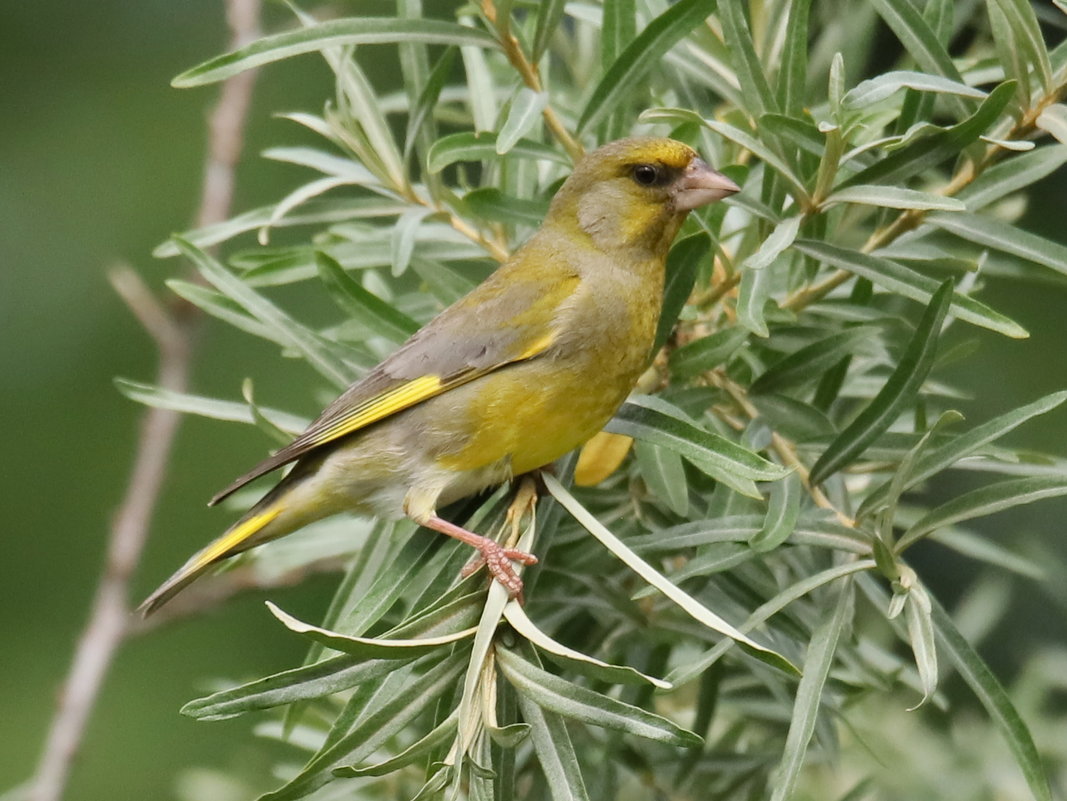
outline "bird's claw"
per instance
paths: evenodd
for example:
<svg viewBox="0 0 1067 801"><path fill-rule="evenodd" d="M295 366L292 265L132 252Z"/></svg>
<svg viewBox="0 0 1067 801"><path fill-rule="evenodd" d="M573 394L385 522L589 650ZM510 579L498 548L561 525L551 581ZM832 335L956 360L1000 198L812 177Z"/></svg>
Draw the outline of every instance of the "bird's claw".
<svg viewBox="0 0 1067 801"><path fill-rule="evenodd" d="M488 568L491 576L503 586L511 598L522 599L523 582L510 561L514 560L528 566L537 564L538 560L536 556L520 549L504 547L492 540L476 546L479 552L460 570L463 577L468 577L484 566Z"/></svg>

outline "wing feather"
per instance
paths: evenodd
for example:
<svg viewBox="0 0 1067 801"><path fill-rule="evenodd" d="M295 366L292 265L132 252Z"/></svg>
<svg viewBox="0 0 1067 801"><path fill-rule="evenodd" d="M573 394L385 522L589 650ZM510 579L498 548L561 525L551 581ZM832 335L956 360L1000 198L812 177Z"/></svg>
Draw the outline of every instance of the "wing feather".
<svg viewBox="0 0 1067 801"><path fill-rule="evenodd" d="M365 377L343 393L301 435L215 495L208 504L214 505L246 484L329 443L507 365L537 357L554 345L559 329L559 310L578 284L578 275L562 276L547 293L540 282L525 282L502 267L469 295L444 311Z"/></svg>

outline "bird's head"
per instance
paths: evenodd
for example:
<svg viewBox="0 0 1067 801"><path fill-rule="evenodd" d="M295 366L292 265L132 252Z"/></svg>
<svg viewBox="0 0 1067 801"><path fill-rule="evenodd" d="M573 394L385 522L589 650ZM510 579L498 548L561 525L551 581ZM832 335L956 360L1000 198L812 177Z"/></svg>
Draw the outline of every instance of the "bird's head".
<svg viewBox="0 0 1067 801"><path fill-rule="evenodd" d="M612 142L586 155L561 187L553 201L546 222L556 225L575 226L589 236L599 249L638 248L665 253L689 211L739 191L739 187L727 177L709 167L692 148L680 142L665 138L631 138Z"/></svg>

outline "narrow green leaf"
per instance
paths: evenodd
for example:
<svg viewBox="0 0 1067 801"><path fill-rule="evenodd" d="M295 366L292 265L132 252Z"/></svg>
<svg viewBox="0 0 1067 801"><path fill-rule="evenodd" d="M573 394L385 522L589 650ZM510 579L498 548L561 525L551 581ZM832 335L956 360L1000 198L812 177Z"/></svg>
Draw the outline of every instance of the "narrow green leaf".
<svg viewBox="0 0 1067 801"><path fill-rule="evenodd" d="M941 444L935 443L914 463L911 474L901 487L902 491L906 491L1008 433L1032 418L1057 408L1067 399L1067 391L1052 394L993 419ZM857 511L857 517L862 518L885 503L890 487L889 481L869 495Z"/></svg>
<svg viewBox="0 0 1067 801"><path fill-rule="evenodd" d="M693 289L700 264L707 259L711 249L711 239L706 233L702 232L682 238L672 247L668 255L662 308L657 327L656 335L651 353L656 355L666 342Z"/></svg>
<svg viewBox="0 0 1067 801"><path fill-rule="evenodd" d="M785 801L792 796L818 718L823 692L841 636L851 618L852 608L852 580L848 576L840 581L835 602L826 612L814 632L806 654L781 761L772 779L771 801Z"/></svg>
<svg viewBox="0 0 1067 801"><path fill-rule="evenodd" d="M789 117L781 114L769 113L759 117L759 126L785 141L816 157L821 157L825 149L825 137L818 127L809 120L801 118Z"/></svg>
<svg viewBox="0 0 1067 801"><path fill-rule="evenodd" d="M656 741L683 747L698 746L704 742L699 736L662 717L571 682L545 671L523 658L514 650L497 646L495 650L497 662L506 679L524 696L542 708L572 719Z"/></svg>
<svg viewBox="0 0 1067 801"><path fill-rule="evenodd" d="M933 509L913 524L901 537L896 550L901 552L918 540L937 529L971 519L990 515L1003 510L1045 499L1067 494L1067 476L1040 476L1007 480L982 487L963 494Z"/></svg>
<svg viewBox="0 0 1067 801"><path fill-rule="evenodd" d="M432 144L437 138L437 128L433 112L438 103L443 89L451 74L458 51L455 47L448 47L436 61L425 83L417 84L422 88L408 113L403 158L406 163L419 142L420 153L427 153Z"/></svg>
<svg viewBox="0 0 1067 801"><path fill-rule="evenodd" d="M672 375L680 379L687 379L712 369L729 360L748 340L749 331L744 328L737 326L724 329L713 334L693 341L671 352L669 362Z"/></svg>
<svg viewBox="0 0 1067 801"><path fill-rule="evenodd" d="M987 5L991 9L995 5L1003 12L1012 32L1013 46L1026 56L1030 66L1039 78L1041 87L1045 93L1051 93L1053 89L1052 69L1046 44L1033 6L1026 0L988 0Z"/></svg>
<svg viewBox="0 0 1067 801"><path fill-rule="evenodd" d="M689 505L689 492L682 457L677 453L660 446L638 440L634 445L635 455L638 468L650 494L664 502L671 511L679 515L686 515Z"/></svg>
<svg viewBox="0 0 1067 801"><path fill-rule="evenodd" d="M464 660L460 654L431 666L421 675L407 682L403 692L377 708L367 710L356 725L328 749L318 754L293 778L283 787L260 797L259 801L288 801L304 797L333 779L332 771L349 763L357 763L370 756L420 714L433 707L435 699L453 688L464 666Z"/></svg>
<svg viewBox="0 0 1067 801"><path fill-rule="evenodd" d="M462 45L460 51L467 82L467 91L464 103L469 107L475 131L482 132L495 130L498 111L496 85L490 70L483 48L477 45ZM468 14L460 14L459 22L469 25L473 22L473 17Z"/></svg>
<svg viewBox="0 0 1067 801"><path fill-rule="evenodd" d="M1036 126L1050 134L1062 144L1067 144L1067 105L1056 103L1045 107L1035 121Z"/></svg>
<svg viewBox="0 0 1067 801"><path fill-rule="evenodd" d="M383 776L395 772L401 768L422 760L430 755L438 748L447 744L455 735L457 724L457 717L454 713L442 721L436 727L391 758L369 765L361 767L354 765L340 767L333 770L333 775L340 778L355 778L365 776Z"/></svg>
<svg viewBox="0 0 1067 801"><path fill-rule="evenodd" d="M767 306L771 299L770 295L772 284L770 270L753 269L743 271L738 289L738 298L736 306L738 322L757 336L764 338L769 337L769 329L765 318Z"/></svg>
<svg viewBox="0 0 1067 801"><path fill-rule="evenodd" d="M892 186L852 184L834 192L825 199L823 206L828 207L838 203L848 203L900 209L937 210L955 212L966 211L966 205L958 199L915 190Z"/></svg>
<svg viewBox="0 0 1067 801"><path fill-rule="evenodd" d="M794 246L803 253L831 266L852 272L890 291L923 303L928 303L939 286L935 280L910 269L890 259L846 249L820 241L803 239L797 240ZM970 297L957 293L952 297L951 313L956 318L1003 334L1013 338L1024 338L1028 336L1027 331L1013 321Z"/></svg>
<svg viewBox="0 0 1067 801"><path fill-rule="evenodd" d="M952 284L947 280L935 293L901 359L883 387L856 419L834 439L812 467L809 479L814 486L850 463L856 458L897 419L907 405L915 399L933 364L938 339L952 296Z"/></svg>
<svg viewBox="0 0 1067 801"><path fill-rule="evenodd" d="M432 173L439 172L449 165L459 161L491 161L500 157L497 151L497 135L490 133L478 133L464 132L443 137L434 143L427 156L427 169ZM569 164L565 156L547 145L520 139L508 149L507 156L552 161L564 164Z"/></svg>
<svg viewBox="0 0 1067 801"><path fill-rule="evenodd" d="M242 395L246 402L251 413L254 424L280 446L288 445L296 432L284 429L272 420L269 413L264 413L263 409L255 402L253 382L251 378L245 378L242 382Z"/></svg>
<svg viewBox="0 0 1067 801"><path fill-rule="evenodd" d="M263 151L263 157L275 161L306 167L320 172L329 177L342 178L353 184L378 184L377 177L363 165L350 156L342 156L316 148L303 146L273 147ZM281 216L275 211L271 219Z"/></svg>
<svg viewBox="0 0 1067 801"><path fill-rule="evenodd" d="M689 615L702 624L733 639L750 655L780 670L794 675L798 672L796 667L780 654L752 640L669 580L629 548L603 525L578 502L554 476L544 473L542 477L546 487L553 496L580 524L603 544L611 553L622 561L643 579L662 593Z"/></svg>
<svg viewBox="0 0 1067 801"><path fill-rule="evenodd" d="M501 156L507 153L540 121L542 113L548 102L548 95L544 92L536 92L526 87L521 87L513 100L507 116L497 135L496 148L496 153Z"/></svg>
<svg viewBox="0 0 1067 801"><path fill-rule="evenodd" d="M330 649L365 659L406 659L426 654L471 637L475 631L473 627L434 637L424 637L408 639L374 638L354 637L308 624L295 618L268 601L267 605L272 614L289 629Z"/></svg>
<svg viewBox="0 0 1067 801"><path fill-rule="evenodd" d="M336 74L342 114L358 121L358 139L366 142L365 153L361 153L360 160L382 178L383 183L399 191L408 187L409 183L399 149L373 87L355 59L345 55L342 48L327 48L321 52Z"/></svg>
<svg viewBox="0 0 1067 801"><path fill-rule="evenodd" d="M246 403L227 401L174 391L152 385L116 377L114 382L117 389L128 398L147 405L220 420L255 424L253 412ZM310 421L305 418L272 408L260 407L261 411L273 425L295 436L305 429Z"/></svg>
<svg viewBox="0 0 1067 801"><path fill-rule="evenodd" d="M397 670L397 660L367 660L341 655L308 665L282 672L188 702L181 708L181 714L200 720L219 720L231 718L249 712L277 707L323 697L348 690L363 683L377 680Z"/></svg>
<svg viewBox="0 0 1067 801"><path fill-rule="evenodd" d="M811 404L800 401L790 396L776 393L751 395L750 399L762 417L766 419L773 429L796 442L801 443L822 439L828 442L836 432L836 428L823 411Z"/></svg>
<svg viewBox="0 0 1067 801"><path fill-rule="evenodd" d="M537 15L532 46L531 61L535 64L539 63L548 46L552 36L558 27L563 16L566 4L564 0L542 0L537 5Z"/></svg>
<svg viewBox="0 0 1067 801"><path fill-rule="evenodd" d="M1015 84L1009 80L997 86L986 98L972 115L956 125L910 142L879 161L848 178L837 188L842 188L855 184L873 184L896 185L919 173L948 159L956 158L964 148L975 141L996 122L1013 97ZM879 0L884 4L902 5L889 0Z"/></svg>
<svg viewBox="0 0 1067 801"><path fill-rule="evenodd" d="M414 251L419 228L425 218L433 213L432 209L425 207L418 206L410 208L400 215L392 231L390 242L392 273L395 276L403 275L409 265Z"/></svg>
<svg viewBox="0 0 1067 801"><path fill-rule="evenodd" d="M1053 173L1067 162L1067 144L1039 147L1029 152L1003 160L981 173L974 182L963 188L956 196L973 212L1012 193L1023 189Z"/></svg>
<svg viewBox="0 0 1067 801"><path fill-rule="evenodd" d="M957 95L982 100L987 94L962 82L927 73L911 71L890 71L868 80L863 81L845 94L842 103L846 109L859 109L877 103L906 88L917 91Z"/></svg>
<svg viewBox="0 0 1067 801"><path fill-rule="evenodd" d="M817 589L846 577L873 570L876 566L875 560L865 559L836 566L807 577L784 589L756 609L739 628L746 633L761 625L794 602ZM684 685L716 663L734 644L732 640L723 640L696 659L672 671L668 679L676 686Z"/></svg>
<svg viewBox="0 0 1067 801"><path fill-rule="evenodd" d="M180 297L189 302L209 315L221 320L237 329L284 347L288 345L287 339L281 334L253 317L238 303L212 287L174 279L166 281L167 287Z"/></svg>
<svg viewBox="0 0 1067 801"><path fill-rule="evenodd" d="M1025 50L1017 40L1017 34L1004 12L1002 4L995 2L986 2L989 29L992 36L995 52L999 59L1005 76L1015 81L1018 106L1022 108L1031 108L1032 99L1029 72Z"/></svg>
<svg viewBox="0 0 1067 801"><path fill-rule="evenodd" d="M309 201L302 206L300 211L274 221L273 227L325 224L357 219L398 215L406 208L405 204L379 197L321 199ZM275 205L249 210L224 222L181 233L181 237L202 249L221 243L247 232L259 229L273 219ZM180 252L173 240L168 240L152 250L152 255L158 258L177 256Z"/></svg>
<svg viewBox="0 0 1067 801"><path fill-rule="evenodd" d="M534 700L517 692L519 708L523 718L530 725L530 736L540 765L545 776L546 784L552 801L589 801L577 756L565 722L562 716L538 706Z"/></svg>
<svg viewBox="0 0 1067 801"><path fill-rule="evenodd" d="M778 111L777 99L773 94L754 46L753 39L744 10L749 5L738 0L722 0L718 4L718 16L722 24L724 41L746 104L744 110L752 117L757 119L765 113Z"/></svg>
<svg viewBox="0 0 1067 801"><path fill-rule="evenodd" d="M773 550L786 541L794 531L799 514L802 488L796 475L792 474L771 485L769 490L767 511L762 528L749 541L749 545L755 552L764 553Z"/></svg>
<svg viewBox="0 0 1067 801"><path fill-rule="evenodd" d="M786 38L777 82L780 106L786 115L799 116L805 105L805 90L807 74L808 53L809 17L811 0L794 0L790 4L788 21L786 25Z"/></svg>
<svg viewBox="0 0 1067 801"><path fill-rule="evenodd" d="M986 536L955 528L947 528L930 533L930 539L970 559L983 562L995 568L999 574L1003 571L1010 571L1030 580L1040 582L1048 580L1051 565L1039 564L1033 560L1019 555Z"/></svg>
<svg viewBox="0 0 1067 801"><path fill-rule="evenodd" d="M486 221L506 223L534 228L539 227L547 212L547 203L538 199L528 200L506 195L494 186L473 190L462 197L471 214Z"/></svg>
<svg viewBox="0 0 1067 801"><path fill-rule="evenodd" d="M601 45L601 65L603 70L607 71L619 55L637 37L635 0L615 0L617 1L604 4L600 39Z"/></svg>
<svg viewBox="0 0 1067 801"><path fill-rule="evenodd" d="M184 256L194 263L201 274L221 291L239 303L260 321L284 334L290 345L302 353L307 361L323 375L339 386L346 386L355 378L354 371L337 357L320 337L298 323L207 254L177 237L176 243Z"/></svg>
<svg viewBox="0 0 1067 801"><path fill-rule="evenodd" d="M925 218L927 222L969 241L1042 265L1062 274L1067 274L1067 246L1058 243L992 217L972 214L942 214L934 213Z"/></svg>
<svg viewBox="0 0 1067 801"><path fill-rule="evenodd" d="M374 295L357 282L331 257L320 251L316 251L315 258L323 282L344 310L375 333L397 343L403 342L420 327L418 323L399 310Z"/></svg>
<svg viewBox="0 0 1067 801"><path fill-rule="evenodd" d="M1029 730L1013 705L1006 691L986 664L957 628L946 611L936 599L931 599L932 619L941 643L962 677L985 708L1008 744L1036 801L1053 801L1048 778Z"/></svg>
<svg viewBox="0 0 1067 801"><path fill-rule="evenodd" d="M744 260L741 269L754 270L761 270L769 265L794 242L804 217L796 215L784 219L779 222L756 251Z"/></svg>
<svg viewBox="0 0 1067 801"><path fill-rule="evenodd" d="M248 69L301 54L323 50L329 47L402 42L406 41L446 45L466 45L487 48L499 47L497 43L489 34L477 29L434 19L405 19L368 17L364 16L327 21L316 25L261 38L242 48L200 64L173 79L172 85L177 88L186 88L221 81Z"/></svg>
<svg viewBox="0 0 1067 801"><path fill-rule="evenodd" d="M938 680L938 668L934 627L932 619L930 597L922 584L916 584L909 588L905 608L906 621L909 639L915 659L923 694L919 702L908 711L913 710L924 704L936 691Z"/></svg>
<svg viewBox="0 0 1067 801"><path fill-rule="evenodd" d="M582 131L595 124L621 105L647 73L663 58L670 49L715 11L715 0L679 0L650 22L626 48L605 73L594 90L580 117L577 128Z"/></svg>
<svg viewBox="0 0 1067 801"><path fill-rule="evenodd" d="M763 394L803 386L818 379L844 356L859 353L871 344L872 338L880 331L872 326L860 326L835 333L802 347L773 364L751 384L750 394Z"/></svg>
<svg viewBox="0 0 1067 801"><path fill-rule="evenodd" d="M476 286L476 282L467 275L444 263L433 261L416 256L412 261L412 269L425 284L427 289L443 304L448 305L456 301L467 294Z"/></svg>
<svg viewBox="0 0 1067 801"><path fill-rule="evenodd" d="M879 14L900 40L908 52L925 71L939 75L955 83L964 84L963 79L945 48L927 22L911 3L899 3L892 0L873 0L873 4ZM966 116L974 105L959 95L948 95L947 97L953 109L961 116Z"/></svg>
<svg viewBox="0 0 1067 801"><path fill-rule="evenodd" d="M775 480L785 475L787 471L723 437L700 428L689 421L678 411L660 399L634 396L622 406L606 430L659 444L676 451L710 476L751 497L760 497L752 481Z"/></svg>
<svg viewBox="0 0 1067 801"><path fill-rule="evenodd" d="M511 599L504 608L504 617L516 632L534 645L554 661L591 678L615 683L634 684L646 683L661 689L672 689L668 682L647 675L630 667L613 665L565 646L548 636L530 620L521 604Z"/></svg>

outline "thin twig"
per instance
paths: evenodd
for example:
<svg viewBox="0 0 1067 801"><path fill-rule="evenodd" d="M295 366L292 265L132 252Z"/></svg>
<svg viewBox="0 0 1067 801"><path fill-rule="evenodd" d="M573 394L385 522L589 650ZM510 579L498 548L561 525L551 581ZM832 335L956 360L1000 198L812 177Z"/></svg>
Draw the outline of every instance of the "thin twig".
<svg viewBox="0 0 1067 801"><path fill-rule="evenodd" d="M499 15L493 0L482 0L481 7L484 14L497 31L498 39L509 61L519 74L525 85L534 92L543 92L543 86L538 66L528 59L518 40L510 30L510 18ZM572 160L576 162L582 157L584 150L581 144L574 137L552 107L547 104L541 113L547 126L566 151Z"/></svg>
<svg viewBox="0 0 1067 801"><path fill-rule="evenodd" d="M129 581L138 565L169 462L174 439L182 417L178 412L151 408L142 417L137 448L126 491L112 523L105 562L88 622L79 640L28 796L34 801L59 801L63 796L91 714L115 652L130 631L128 599ZM209 121L209 139L204 181L197 217L200 226L222 221L230 214L234 168L242 150L244 125L255 76L247 71L226 82ZM192 335L197 315L191 305L181 304L168 309L159 303L131 269L114 271L111 282L156 342L159 353L157 385L180 393L187 388ZM260 0L226 0L227 17L236 48L259 36Z"/></svg>

